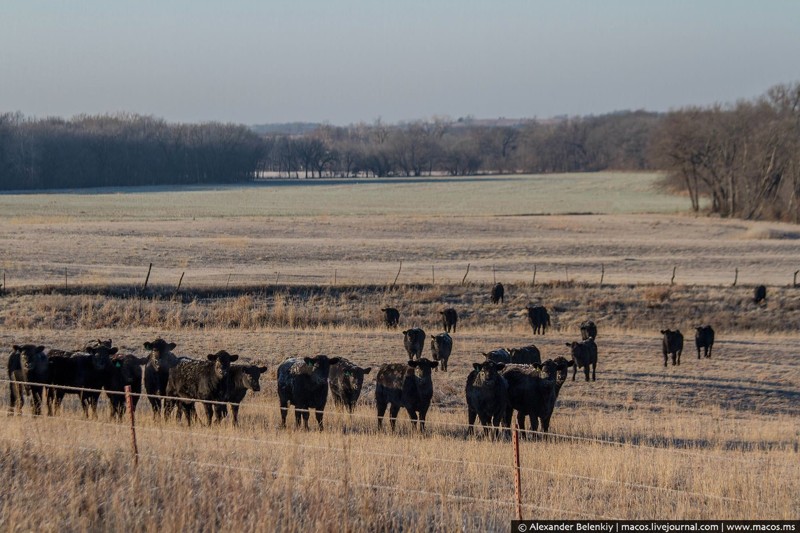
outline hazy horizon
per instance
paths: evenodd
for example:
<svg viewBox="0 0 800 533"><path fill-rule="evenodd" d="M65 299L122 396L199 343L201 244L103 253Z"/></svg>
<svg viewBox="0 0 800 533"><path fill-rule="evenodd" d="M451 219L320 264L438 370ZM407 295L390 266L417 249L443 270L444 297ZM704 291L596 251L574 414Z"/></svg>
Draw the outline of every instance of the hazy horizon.
<svg viewBox="0 0 800 533"><path fill-rule="evenodd" d="M548 2L516 0L407 1L388 4L356 0L294 2L241 0L222 5L212 1L134 2L11 0L0 7L0 73L0 112L19 112L36 117L125 112L145 114L181 122L222 121L248 124L319 122L343 125L380 119L392 123L435 117L530 118L600 114L623 110L663 111L689 105L707 105L757 97L775 84L800 81L800 1L780 0L757 4L740 0L679 1L655 4L628 0Z"/></svg>

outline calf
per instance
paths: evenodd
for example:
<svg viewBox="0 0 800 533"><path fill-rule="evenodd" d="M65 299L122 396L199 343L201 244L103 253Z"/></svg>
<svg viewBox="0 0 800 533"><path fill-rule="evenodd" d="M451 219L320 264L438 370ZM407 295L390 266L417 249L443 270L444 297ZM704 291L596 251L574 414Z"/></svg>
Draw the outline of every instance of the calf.
<svg viewBox="0 0 800 533"><path fill-rule="evenodd" d="M112 348L105 344L100 344L96 346L88 346L87 352L66 353L55 350L48 352L49 372L49 384L57 386L47 390L48 413L57 413L60 409L65 394L75 394L79 397L85 416L96 416L97 406L102 389L108 380L108 376L111 371L111 357L119 351L116 347ZM77 389L90 389L88 390L72 390Z"/></svg>
<svg viewBox="0 0 800 533"><path fill-rule="evenodd" d="M420 359L422 356L426 335L424 330L420 328L412 328L407 330L403 331L404 339L404 346L408 354L411 359Z"/></svg>
<svg viewBox="0 0 800 533"><path fill-rule="evenodd" d="M228 387L225 393L224 397L227 402L231 404L232 422L233 426L238 426L238 413L240 405L246 394L247 390L252 390L254 393L260 391L260 376L268 370L268 366L246 365L235 364L230 366L228 381ZM228 410L226 405L216 404L214 406L215 419L219 422L228 415Z"/></svg>
<svg viewBox="0 0 800 533"><path fill-rule="evenodd" d="M345 358L340 358L339 363L331 367L328 380L334 403L337 405L346 407L351 414L362 391L364 376L371 372L371 367L360 367Z"/></svg>
<svg viewBox="0 0 800 533"><path fill-rule="evenodd" d="M40 415L44 386L49 380L49 366L47 358L44 352L44 346L38 346L30 344L24 345L12 345L13 350L8 360L7 366L9 381L9 414L13 414L15 410L21 415L25 394L30 394L32 398L32 409L34 415Z"/></svg>
<svg viewBox="0 0 800 533"><path fill-rule="evenodd" d="M567 375L567 369L575 363L560 357L555 360L548 360L540 365L506 365L501 373L508 383L508 402L506 410L506 424L510 427L513 411L517 410L517 424L521 430L525 430L525 416L529 417L532 431L537 431L541 420L542 431L547 432L558 395Z"/></svg>
<svg viewBox="0 0 800 533"><path fill-rule="evenodd" d="M539 349L534 345L530 345L520 348L512 348L507 350L510 356L510 362L516 364L526 364L531 365L541 363L541 355Z"/></svg>
<svg viewBox="0 0 800 533"><path fill-rule="evenodd" d="M168 382L170 369L178 364L179 358L171 351L175 349L176 344L171 342L169 343L160 338L158 338L152 342L144 342L144 348L149 351L148 360L144 370L144 384L147 395L152 408L154 417L158 417L161 413L164 403L161 398L156 396L166 396L166 390Z"/></svg>
<svg viewBox="0 0 800 533"><path fill-rule="evenodd" d="M594 322L590 320L586 320L580 324L580 328L582 340L592 339L596 339L597 333L597 328Z"/></svg>
<svg viewBox="0 0 800 533"><path fill-rule="evenodd" d="M448 308L439 312L442 316L443 327L446 333L452 332L455 333L456 331L458 316L457 311L453 308Z"/></svg>
<svg viewBox="0 0 800 533"><path fill-rule="evenodd" d="M468 432L472 434L475 421L477 415L484 428L484 434L488 436L490 426L495 427L495 436L499 436L499 429L505 420L508 397L508 384L499 372L504 368L506 364L489 361L485 361L481 363L473 363L473 369L467 377L465 392L468 411Z"/></svg>
<svg viewBox="0 0 800 533"><path fill-rule="evenodd" d="M131 387L131 399L134 412L141 396L143 372L142 367L149 361L149 357L140 357L130 354L116 354L111 360L111 366L104 386L111 408L111 419L121 420L126 411L126 399L124 393L126 385Z"/></svg>
<svg viewBox="0 0 800 533"><path fill-rule="evenodd" d="M541 306L526 306L527 316L529 323L532 328L534 335L539 334L545 334L547 328L551 323L549 314L545 307Z"/></svg>
<svg viewBox="0 0 800 533"><path fill-rule="evenodd" d="M660 330L663 336L662 341L662 350L664 358L664 366L667 367L668 354L672 354L672 365L680 365L680 357L682 352L684 340L682 333L678 330L672 331L668 329L666 330Z"/></svg>
<svg viewBox="0 0 800 533"><path fill-rule="evenodd" d="M425 421L433 394L432 369L438 366L438 362L423 358L418 360L409 360L407 364L399 363L389 363L381 365L376 377L376 390L375 394L378 419L378 428L382 427L383 418L388 405L390 410L390 426L394 432L397 415L401 407L406 409L415 429L419 420L420 431L424 431Z"/></svg>
<svg viewBox="0 0 800 533"><path fill-rule="evenodd" d="M493 287L491 291L491 303L496 304L504 301L504 288L502 283L497 282Z"/></svg>
<svg viewBox="0 0 800 533"><path fill-rule="evenodd" d="M395 308L389 307L380 309L384 314L384 322L387 328L395 328L398 326L400 317L399 311Z"/></svg>
<svg viewBox="0 0 800 533"><path fill-rule="evenodd" d="M766 297L766 288L764 285L760 285L754 288L754 304L758 304L765 301Z"/></svg>
<svg viewBox="0 0 800 533"><path fill-rule="evenodd" d="M696 327L695 340L697 351L697 356L699 360L701 357L700 352L702 347L704 350L704 357L709 358L711 357L711 353L715 337L715 333L713 329L709 324L705 326Z"/></svg>
<svg viewBox="0 0 800 533"><path fill-rule="evenodd" d="M170 369L166 390L166 396L183 398L179 402L187 421L187 425L191 425L194 412L194 401L202 401L208 426L212 423L213 411L213 405L207 402L213 401L217 402L225 401L229 385L229 372L231 363L237 360L239 356L235 354L229 354L226 350L221 350L216 353L207 355L207 361L187 360L182 360L175 366ZM165 403L165 417L168 417L173 401Z"/></svg>
<svg viewBox="0 0 800 533"><path fill-rule="evenodd" d="M511 358L510 354L505 348L500 348L489 352L486 352L482 354L486 359L488 361L492 361L496 363L502 363L507 364L511 362Z"/></svg>
<svg viewBox="0 0 800 533"><path fill-rule="evenodd" d="M430 344L433 360L439 362L441 370L445 372L448 370L448 361L452 351L453 341L450 335L447 332L436 335L431 335L431 344Z"/></svg>
<svg viewBox="0 0 800 533"><path fill-rule="evenodd" d="M585 380L589 382L590 365L591 367L591 379L595 382L596 374L596 366L598 357L597 346L594 339L590 338L581 342L566 343L566 346L570 347L572 359L575 365L573 368L573 376L572 380L575 381L576 374L578 368L583 368L585 376Z"/></svg>
<svg viewBox="0 0 800 533"><path fill-rule="evenodd" d="M309 409L314 408L319 429L323 430L323 420L324 410L327 400L329 384L328 379L331 366L340 363L340 358L336 357L330 358L325 355L318 355L314 357L296 358L289 358L280 365L277 372L278 392L281 414L281 425L285 428L289 402L295 406L296 427L300 427L300 421L302 416L305 429L308 429Z"/></svg>

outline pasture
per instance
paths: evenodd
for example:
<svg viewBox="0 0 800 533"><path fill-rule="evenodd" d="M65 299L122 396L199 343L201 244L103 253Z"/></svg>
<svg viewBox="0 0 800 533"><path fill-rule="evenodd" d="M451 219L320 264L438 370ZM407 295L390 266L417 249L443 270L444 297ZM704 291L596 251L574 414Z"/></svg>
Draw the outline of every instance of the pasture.
<svg viewBox="0 0 800 533"><path fill-rule="evenodd" d="M599 325L597 382L568 379L559 397L548 437L535 434L521 443L523 514L526 518L579 518L796 519L800 501L800 361L797 357L800 289L789 287L797 262L797 226L699 218L675 212L689 202L657 191L656 176L610 175L540 176L376 183L281 184L219 190L108 192L0 196L0 245L9 289L0 299L0 345L30 343L74 350L93 338L112 338L122 351L144 355L142 343L160 336L177 343L176 353L199 358L222 349L270 366L259 393L248 393L241 410L241 426L191 426L153 420L147 401L137 409L138 467L131 460L129 427L109 421L106 399L96 420L84 420L73 395L60 416L33 418L27 403L23 416L7 417L0 428L0 483L10 488L0 500L0 522L5 530L262 530L507 530L514 513L511 443L467 435L464 384L468 371L490 349L536 343L545 358L569 355L565 342L580 339L578 324L589 317ZM379 308L388 304L401 309L401 330L416 324L432 334L442 330L437 311L452 305L460 314L449 372L436 372L426 435L411 431L406 412L400 412L397 434L376 429L373 377L380 363L406 361L401 332L383 328ZM321 353L374 367L352 417L327 403L324 432L280 429L274 369L286 357ZM687 337L680 366L663 367L659 329L680 328ZM523 315L527 303L546 304L555 322L546 335L533 337ZM691 327L710 322L718 332L712 358L697 360ZM490 305L488 291L495 278L506 285L506 303ZM753 305L751 288L759 282L769 286L766 306ZM149 263L154 263L149 292L139 291ZM172 294L181 272L187 272L180 294ZM6 383L0 406L7 410ZM396 287L390 287L403 260Z"/></svg>

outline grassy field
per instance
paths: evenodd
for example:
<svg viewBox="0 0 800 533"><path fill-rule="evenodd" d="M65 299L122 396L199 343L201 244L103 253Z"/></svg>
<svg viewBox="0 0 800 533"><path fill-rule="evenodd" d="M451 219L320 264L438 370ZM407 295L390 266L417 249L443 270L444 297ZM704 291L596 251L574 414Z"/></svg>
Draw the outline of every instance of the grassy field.
<svg viewBox="0 0 800 533"><path fill-rule="evenodd" d="M661 176L654 173L594 173L588 174L520 175L476 177L361 179L270 180L251 185L186 188L144 188L98 189L21 194L0 194L0 212L14 222L81 220L177 220L191 218L259 217L263 216L424 215L454 216L589 213L675 213L687 209L688 201L684 198L666 195L659 191L657 184Z"/></svg>
<svg viewBox="0 0 800 533"><path fill-rule="evenodd" d="M450 373L435 373L435 394L426 437L414 434L402 413L397 436L377 429L373 403L374 382L368 380L361 406L352 418L329 406L324 433L279 429L273 368L287 355L321 352L343 355L366 366L403 359L400 334L383 330L265 328L246 332L238 329L174 330L169 333L181 354L199 356L222 346L273 367L262 380L263 391L244 400L241 427L186 428L175 423L154 423L146 405L139 408L138 437L142 455L138 469L132 467L128 429L108 422L105 409L97 421L82 422L74 401L60 418L8 418L0 434L5 467L0 475L5 486L15 486L15 497L4 504L2 513L11 529L41 528L42 523L76 529L115 529L132 525L145 530L203 529L210 519L220 528L260 529L266 523L290 532L307 527L425 531L431 529L505 530L514 512L511 444L466 436L463 390L464 377L480 351L503 345L529 344L531 336L523 331L493 333L475 329L456 333ZM662 367L657 335L601 330L598 382L566 382L550 430L556 437L522 442L524 515L539 518L796 518L800 472L797 459L800 367L793 358L792 337L758 334L725 336L711 359L698 361L688 349L679 367ZM140 352L141 341L164 333L163 329L31 330L23 334L49 345L73 346L89 338L111 336L121 345ZM546 358L565 354L563 333L535 339ZM54 505L46 520L35 511L44 502L58 502L68 494L65 505Z"/></svg>
<svg viewBox="0 0 800 533"><path fill-rule="evenodd" d="M533 518L797 519L800 500L800 361L797 357L800 293L790 285L797 263L798 226L692 217L677 211L688 202L657 191L654 175L599 174L584 176L539 176L362 182L285 183L213 190L0 195L0 243L8 287L0 301L0 344L29 343L73 349L94 338L112 338L123 350L143 355L142 342L161 336L177 343L179 354L198 358L222 348L270 366L259 392L244 399L241 426L193 427L154 421L145 401L137 412L140 466L132 466L129 428L110 421L105 403L98 419L85 421L73 397L59 417L7 416L0 430L0 528L9 531L115 530L174 531L198 530L507 531L514 514L511 444L467 435L463 385L470 366L491 349L536 343L545 358L568 355L565 343L579 338L578 324L589 317L597 321L600 359L596 382L568 381L562 389L549 436L522 440L523 516ZM396 434L376 429L373 371L353 417L328 405L325 432L280 429L274 370L285 357L326 353L371 366L405 360L401 333L382 327L379 308L389 303L402 310L401 324L438 332L437 310L454 305L461 315L449 372L436 372L427 434L413 433L403 412ZM663 367L659 329L679 327L688 338L680 366ZM553 329L533 338L522 313L526 304L542 302L551 310ZM698 360L693 350L692 326L710 322L718 332L712 358ZM487 291L495 278L507 285L506 303L490 305ZM767 283L767 304L752 304L752 286ZM154 263L150 292L138 291L150 262ZM186 272L180 295L171 294L182 272ZM389 288L403 260L397 288Z"/></svg>

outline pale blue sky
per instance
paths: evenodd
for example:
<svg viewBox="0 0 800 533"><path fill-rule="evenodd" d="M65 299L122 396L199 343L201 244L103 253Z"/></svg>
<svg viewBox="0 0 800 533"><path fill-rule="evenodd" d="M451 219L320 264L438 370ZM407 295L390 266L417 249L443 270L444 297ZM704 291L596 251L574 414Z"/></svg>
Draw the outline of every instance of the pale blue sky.
<svg viewBox="0 0 800 533"><path fill-rule="evenodd" d="M180 121L220 120L247 123L308 121L344 124L381 118L388 122L429 118L438 115L486 118L596 114L625 109L665 110L691 104L702 105L758 96L775 83L800 81L800 0L562 1L512 0L232 0L227 2L204 0L1 0L0 5L0 111L20 111L34 117L129 111Z"/></svg>

